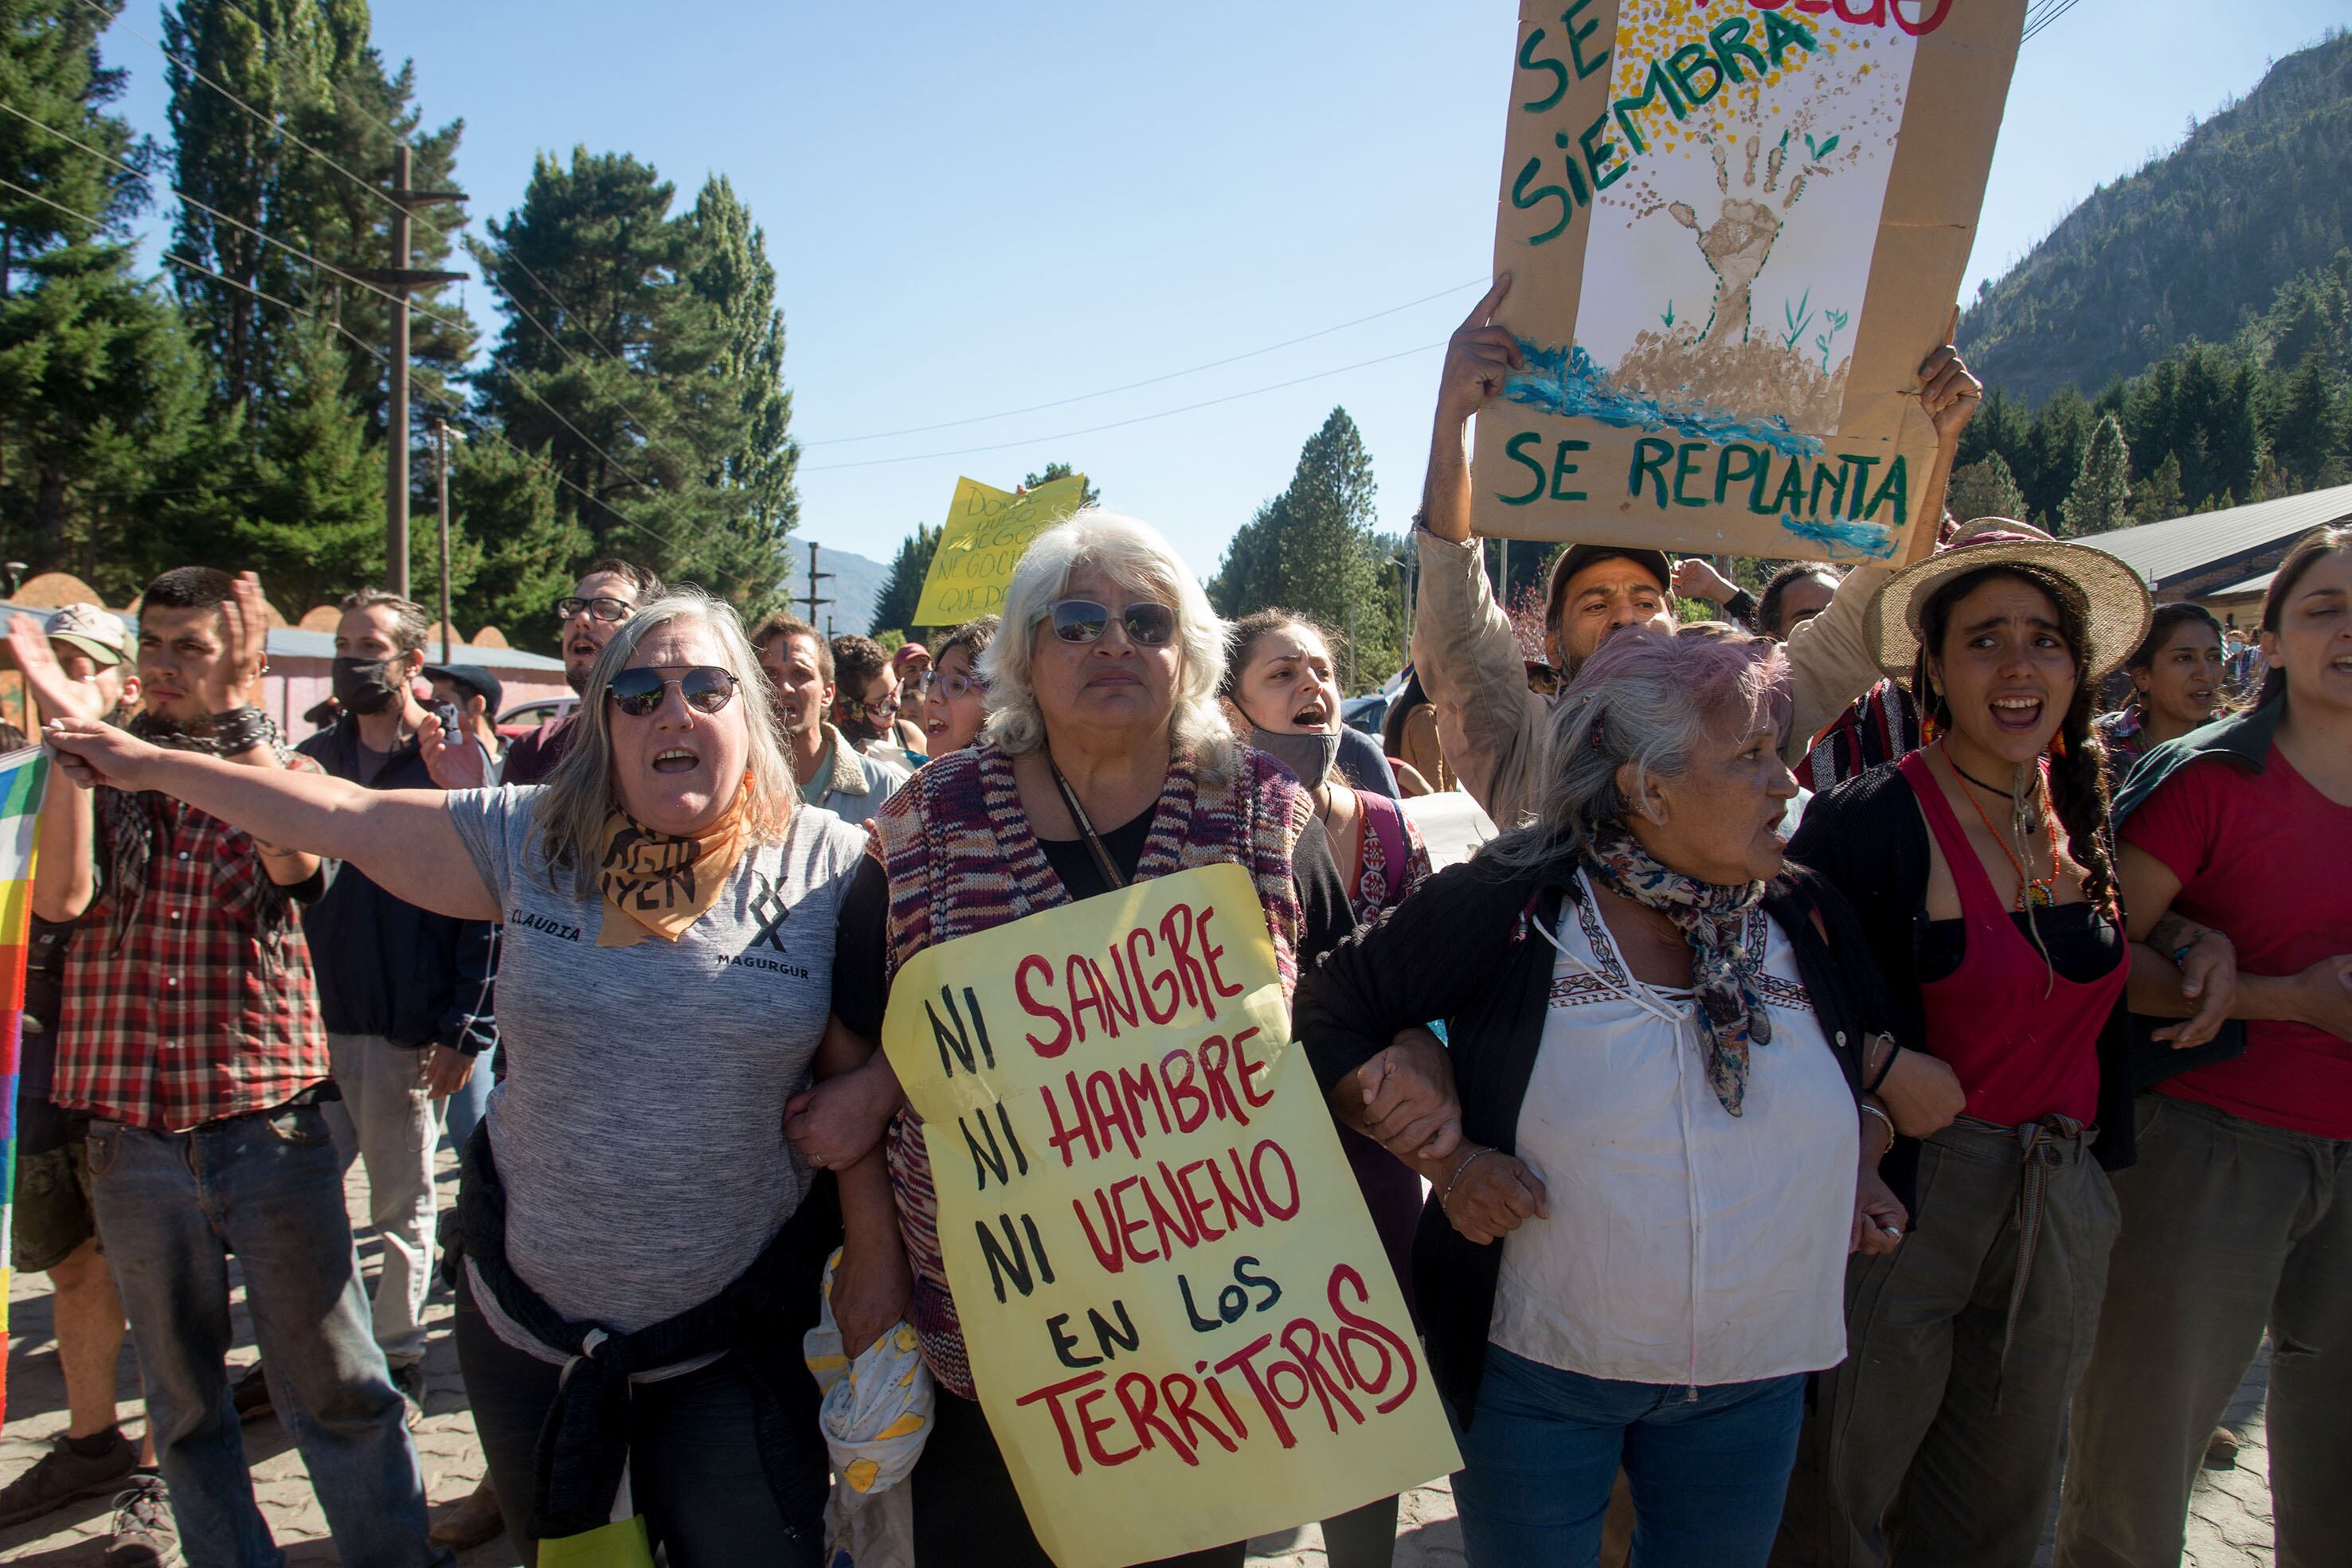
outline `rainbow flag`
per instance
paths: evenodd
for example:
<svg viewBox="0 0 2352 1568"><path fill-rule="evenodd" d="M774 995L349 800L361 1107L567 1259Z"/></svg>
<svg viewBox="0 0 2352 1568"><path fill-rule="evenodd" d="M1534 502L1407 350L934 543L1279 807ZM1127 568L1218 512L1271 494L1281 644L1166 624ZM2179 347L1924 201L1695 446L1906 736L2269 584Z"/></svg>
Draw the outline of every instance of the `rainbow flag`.
<svg viewBox="0 0 2352 1568"><path fill-rule="evenodd" d="M49 773L49 758L41 747L33 747L0 755L0 1419L5 1419L6 1386L7 1304L12 1274L9 1257L15 1175L16 1094L37 815Z"/></svg>

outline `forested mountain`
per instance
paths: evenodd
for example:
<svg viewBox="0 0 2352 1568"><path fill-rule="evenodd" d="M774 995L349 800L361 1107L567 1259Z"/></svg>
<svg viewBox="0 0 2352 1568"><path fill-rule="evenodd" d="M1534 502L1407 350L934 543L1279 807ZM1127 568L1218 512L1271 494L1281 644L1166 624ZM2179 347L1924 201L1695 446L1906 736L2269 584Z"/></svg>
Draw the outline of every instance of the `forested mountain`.
<svg viewBox="0 0 2352 1568"><path fill-rule="evenodd" d="M2276 63L2250 94L2194 128L2179 147L2085 200L2016 267L1983 291L1963 318L1958 344L1983 379L2035 405L2068 383L2093 393L2116 378L2136 376L2188 340L2228 342L2294 278L2323 268L2352 241L2352 36L2340 32Z"/></svg>

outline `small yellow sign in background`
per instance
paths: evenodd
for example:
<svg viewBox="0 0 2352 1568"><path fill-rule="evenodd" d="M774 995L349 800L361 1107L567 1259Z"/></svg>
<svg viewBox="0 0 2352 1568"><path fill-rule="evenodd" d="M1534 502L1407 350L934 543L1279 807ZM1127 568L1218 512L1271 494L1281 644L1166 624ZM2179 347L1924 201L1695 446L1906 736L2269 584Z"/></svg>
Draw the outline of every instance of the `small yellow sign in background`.
<svg viewBox="0 0 2352 1568"><path fill-rule="evenodd" d="M1079 509L1086 485L1085 476L1077 475L1019 493L1002 491L966 477L961 477L913 620L918 626L949 626L1001 611L1013 569L1039 531Z"/></svg>

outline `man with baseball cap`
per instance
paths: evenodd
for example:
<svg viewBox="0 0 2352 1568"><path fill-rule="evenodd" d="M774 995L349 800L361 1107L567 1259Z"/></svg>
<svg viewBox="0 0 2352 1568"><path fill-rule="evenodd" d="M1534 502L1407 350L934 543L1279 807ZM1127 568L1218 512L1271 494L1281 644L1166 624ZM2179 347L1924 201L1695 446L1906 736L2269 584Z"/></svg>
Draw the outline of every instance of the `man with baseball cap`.
<svg viewBox="0 0 2352 1568"><path fill-rule="evenodd" d="M1498 824L1515 823L1531 802L1549 703L1530 690L1509 622L1487 583L1480 542L1471 535L1470 420L1521 366L1516 337L1491 319L1511 281L1506 273L1455 331L1444 361L1423 509L1416 528L1421 578L1412 655L1436 715L1441 747L1465 789ZM1544 645L1550 664L1570 680L1604 638L1624 625L1675 622L1673 564L1662 550L1613 545L1575 544L1559 552L1548 580ZM1790 761L1802 757L1811 736L1880 677L1864 639L1864 614L1891 571L1871 563L1848 573L1825 612L1794 629L1787 643L1795 714L1782 749ZM1922 396L1948 458L1981 391L1952 349L1946 345L1921 368Z"/></svg>
<svg viewBox="0 0 2352 1568"><path fill-rule="evenodd" d="M497 676L478 664L466 664L425 665L421 672L430 685L436 702L446 701L457 709L465 729L480 745L489 767L489 777L495 783L503 743L496 728L496 716L503 703L503 685Z"/></svg>

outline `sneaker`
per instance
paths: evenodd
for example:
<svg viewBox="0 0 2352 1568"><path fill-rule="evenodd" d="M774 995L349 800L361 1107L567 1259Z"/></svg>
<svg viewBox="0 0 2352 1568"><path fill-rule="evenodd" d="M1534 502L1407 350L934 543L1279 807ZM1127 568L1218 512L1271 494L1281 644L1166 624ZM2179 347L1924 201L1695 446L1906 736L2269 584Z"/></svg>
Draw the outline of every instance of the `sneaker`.
<svg viewBox="0 0 2352 1568"><path fill-rule="evenodd" d="M405 1421L409 1429L415 1430L421 1424L428 1394L426 1373L422 1359L389 1368L391 1380L401 1394L406 1406Z"/></svg>
<svg viewBox="0 0 2352 1568"><path fill-rule="evenodd" d="M273 1415L274 1407L268 1385L266 1369L257 1363L232 1386L232 1406L240 1422L249 1424Z"/></svg>
<svg viewBox="0 0 2352 1568"><path fill-rule="evenodd" d="M138 1448L117 1430L114 1448L95 1458L76 1453L69 1439L59 1437L50 1452L0 1491L0 1529L38 1518L76 1500L115 1490L136 1465Z"/></svg>
<svg viewBox="0 0 2352 1568"><path fill-rule="evenodd" d="M164 1482L152 1471L132 1475L130 1486L114 1499L115 1515L102 1568L170 1568L183 1560Z"/></svg>

